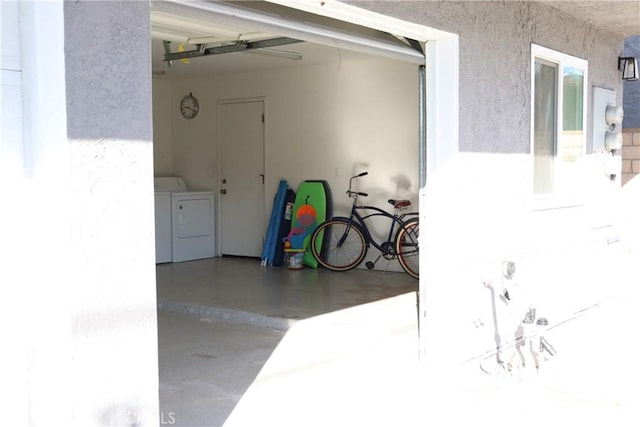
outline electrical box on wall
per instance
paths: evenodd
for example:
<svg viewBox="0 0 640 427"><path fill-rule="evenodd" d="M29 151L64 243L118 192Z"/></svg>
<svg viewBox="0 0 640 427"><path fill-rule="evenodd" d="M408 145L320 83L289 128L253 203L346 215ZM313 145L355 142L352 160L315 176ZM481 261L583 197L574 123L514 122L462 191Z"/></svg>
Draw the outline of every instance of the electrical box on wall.
<svg viewBox="0 0 640 427"><path fill-rule="evenodd" d="M592 153L605 153L620 149L622 145L621 125L623 117L623 112L622 107L616 105L616 91L595 87L593 89L593 98L592 141Z"/></svg>

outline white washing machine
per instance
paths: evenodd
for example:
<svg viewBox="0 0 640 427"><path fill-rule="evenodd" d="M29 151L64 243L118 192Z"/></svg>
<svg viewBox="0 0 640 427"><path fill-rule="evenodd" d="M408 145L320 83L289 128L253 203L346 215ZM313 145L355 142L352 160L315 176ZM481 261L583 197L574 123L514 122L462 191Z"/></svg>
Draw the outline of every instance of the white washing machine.
<svg viewBox="0 0 640 427"><path fill-rule="evenodd" d="M171 209L171 194L168 192L155 192L155 233L156 255L156 264L171 262L172 260L172 232Z"/></svg>
<svg viewBox="0 0 640 427"><path fill-rule="evenodd" d="M186 188L182 179L174 177L157 177L154 179L155 195L155 223L156 263L163 263L172 262L173 258L172 253L173 236L172 225L172 220L171 193L175 191L182 191Z"/></svg>
<svg viewBox="0 0 640 427"><path fill-rule="evenodd" d="M156 217L156 263L186 261L207 258L216 256L215 245L214 193L210 191L189 191L183 179L179 177L156 177L155 181Z"/></svg>

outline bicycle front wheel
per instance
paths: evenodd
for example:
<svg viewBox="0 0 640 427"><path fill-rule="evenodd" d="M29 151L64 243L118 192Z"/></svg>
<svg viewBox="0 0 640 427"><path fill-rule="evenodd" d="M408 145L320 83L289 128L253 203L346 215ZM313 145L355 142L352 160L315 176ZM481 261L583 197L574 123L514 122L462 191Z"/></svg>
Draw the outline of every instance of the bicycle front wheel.
<svg viewBox="0 0 640 427"><path fill-rule="evenodd" d="M398 232L396 239L396 252L401 266L408 274L417 279L419 278L419 248L418 244L419 226L418 218L413 218L406 222Z"/></svg>
<svg viewBox="0 0 640 427"><path fill-rule="evenodd" d="M311 241L317 243L312 245L312 252L318 263L330 270L337 271L344 271L352 269L359 265L365 257L368 249L364 235L358 226L339 219L333 219L324 222L317 227L313 234Z"/></svg>

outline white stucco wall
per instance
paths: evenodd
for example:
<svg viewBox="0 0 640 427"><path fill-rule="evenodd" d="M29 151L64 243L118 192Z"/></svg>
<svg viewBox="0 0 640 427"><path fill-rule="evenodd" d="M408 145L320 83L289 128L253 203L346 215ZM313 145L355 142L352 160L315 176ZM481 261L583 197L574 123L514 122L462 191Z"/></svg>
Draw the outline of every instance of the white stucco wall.
<svg viewBox="0 0 640 427"><path fill-rule="evenodd" d="M70 255L74 263L69 275L73 284L70 290L72 349L73 364L68 382L74 404L73 418L75 425L158 425L158 389L157 336L154 243L152 115L149 38L150 34L149 4L145 2L90 2L64 2L64 19L66 83L71 195L67 211L71 224Z"/></svg>
<svg viewBox="0 0 640 427"><path fill-rule="evenodd" d="M551 322L560 321L582 307L604 298L614 288L599 286L616 266L608 252L616 247L608 243L616 238L616 198L621 182L610 182L599 159L595 155L583 158L580 179L584 185L578 190L577 203L567 205L564 200L538 201L532 194L533 163L530 152L531 42L589 61L587 136L589 141L592 87L597 86L621 92L622 86L615 60L621 48L622 37L599 29L540 3L520 2L356 2L348 3L398 18L459 34L460 56L459 150L446 161L438 161L427 181L425 243L420 245L426 255L421 271L424 325L422 337L426 361L439 368L471 358L495 346L490 296L482 281L499 281L502 260L515 260L517 267L516 279L529 287L532 302ZM427 144L441 144L445 141L430 139Z"/></svg>
<svg viewBox="0 0 640 427"><path fill-rule="evenodd" d="M4 310L0 310L0 333L7 344L3 346L4 351L0 352L0 376L3 380L4 422L10 425L27 425L29 418L29 392L27 384L29 377L27 356L31 344L24 333L31 330L30 325L16 324L16 319L23 318L23 303L30 291L26 288L30 281L25 277L27 272L23 258L26 253L22 230L25 223L22 219L21 209L0 209L0 222L13 225L5 228L0 247L0 286L7 299L16 302L6 305ZM21 205L26 199L22 196L25 184L24 171L24 141L22 125L23 116L22 89L22 67L20 55L19 11L18 2L0 2L0 9L0 177L2 181L11 183L5 193L8 200Z"/></svg>
<svg viewBox="0 0 640 427"><path fill-rule="evenodd" d="M70 424L73 410L67 381L71 370L71 338L69 300L69 223L67 212L59 207L67 205L69 185L64 83L64 64L62 28L63 20L61 3L2 2L1 12L2 18L2 139L0 144L1 174L3 181L8 184L0 220L4 226L1 254L2 263L0 282L6 301L10 301L0 318L0 332L6 341L1 362L4 394L3 423L11 425L44 425L54 418L65 424Z"/></svg>
<svg viewBox="0 0 640 427"><path fill-rule="evenodd" d="M5 342L0 363L4 388L2 422L7 425L158 425L158 376L153 225L150 61L148 48L149 10L145 2L50 2L2 2L2 140L0 144L1 176L7 184L6 201L0 219L4 225L0 283L7 303L1 314L0 329Z"/></svg>
<svg viewBox="0 0 640 427"><path fill-rule="evenodd" d="M589 60L590 86L595 85L620 92L622 86L615 60L621 48L621 37L595 28L560 11L541 4L529 2L408 2L388 1L366 1L344 2L394 17L458 34L460 42L460 151L515 153L529 152L530 112L530 44L534 43L572 55Z"/></svg>
<svg viewBox="0 0 640 427"><path fill-rule="evenodd" d="M158 425L158 376L153 225L150 62L148 49L149 11L145 2L2 2L2 130L0 149L3 182L12 183L6 195L13 208L3 210L2 276L0 281L7 303L0 322L6 344L2 352L3 388L12 392L3 395L3 425Z"/></svg>

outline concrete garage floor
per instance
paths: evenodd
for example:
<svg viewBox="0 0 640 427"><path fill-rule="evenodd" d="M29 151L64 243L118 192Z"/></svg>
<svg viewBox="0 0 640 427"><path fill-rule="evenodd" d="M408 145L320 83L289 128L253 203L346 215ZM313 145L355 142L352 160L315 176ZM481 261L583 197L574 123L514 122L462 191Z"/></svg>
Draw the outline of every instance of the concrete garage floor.
<svg viewBox="0 0 640 427"><path fill-rule="evenodd" d="M185 262L156 265L158 309L161 425L190 426L222 426L229 415L286 333L298 321L405 294L405 305L410 324L417 315L412 309L419 282L404 273L361 270L340 273L319 269L289 270L283 267L261 267L258 259L225 257Z"/></svg>

